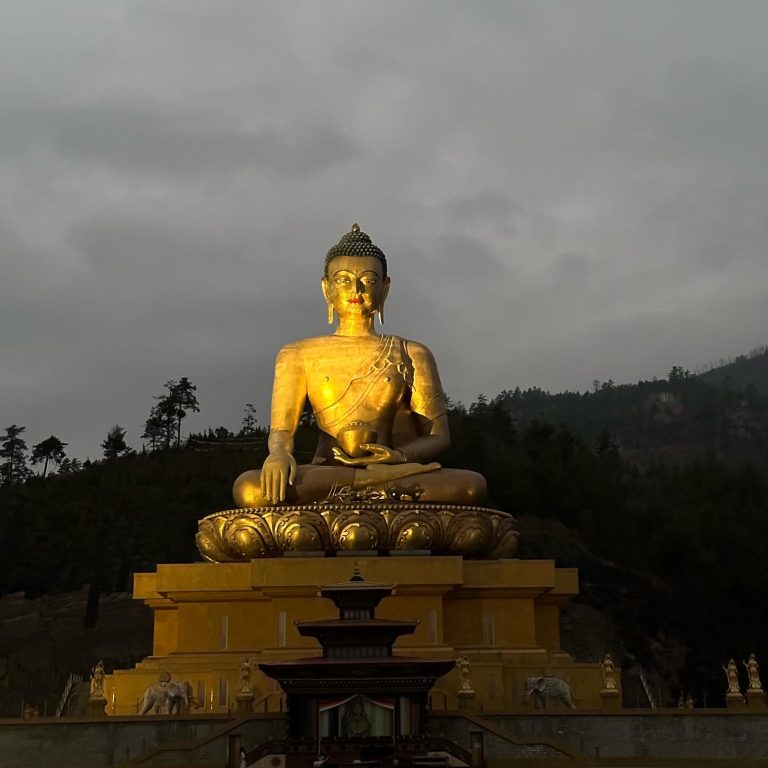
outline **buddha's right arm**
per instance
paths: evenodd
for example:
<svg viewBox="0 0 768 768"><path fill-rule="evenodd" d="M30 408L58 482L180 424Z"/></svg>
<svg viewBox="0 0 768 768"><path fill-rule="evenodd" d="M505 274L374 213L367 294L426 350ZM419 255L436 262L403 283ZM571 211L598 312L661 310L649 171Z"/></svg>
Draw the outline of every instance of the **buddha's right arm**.
<svg viewBox="0 0 768 768"><path fill-rule="evenodd" d="M307 394L306 375L302 356L299 351L298 342L287 345L280 350L276 359L273 385L269 443L270 453L274 450L284 450L293 451L293 438L306 402Z"/></svg>
<svg viewBox="0 0 768 768"><path fill-rule="evenodd" d="M295 483L297 469L297 463L293 455L293 434L284 430L276 430L272 429L268 438L269 454L263 465L260 477L260 481L262 496L271 503L282 502L285 498L287 486Z"/></svg>
<svg viewBox="0 0 768 768"><path fill-rule="evenodd" d="M294 437L293 433L286 430L276 429L271 429L268 438L269 455L287 453L292 455L294 448Z"/></svg>
<svg viewBox="0 0 768 768"><path fill-rule="evenodd" d="M295 481L297 464L293 455L294 445L294 436L307 397L306 382L303 360L299 352L298 344L288 344L280 350L276 359L272 401L270 434L268 439L269 455L263 465L261 475L261 488L263 496L273 502L284 500L286 485Z"/></svg>

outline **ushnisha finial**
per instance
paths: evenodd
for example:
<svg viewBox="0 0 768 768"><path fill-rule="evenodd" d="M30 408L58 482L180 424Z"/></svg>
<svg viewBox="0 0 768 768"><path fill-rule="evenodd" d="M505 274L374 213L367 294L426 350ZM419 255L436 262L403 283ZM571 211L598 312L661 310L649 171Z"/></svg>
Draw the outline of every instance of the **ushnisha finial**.
<svg viewBox="0 0 768 768"><path fill-rule="evenodd" d="M360 232L360 228L359 224L355 223L354 223L351 228L351 232L356 233Z"/></svg>

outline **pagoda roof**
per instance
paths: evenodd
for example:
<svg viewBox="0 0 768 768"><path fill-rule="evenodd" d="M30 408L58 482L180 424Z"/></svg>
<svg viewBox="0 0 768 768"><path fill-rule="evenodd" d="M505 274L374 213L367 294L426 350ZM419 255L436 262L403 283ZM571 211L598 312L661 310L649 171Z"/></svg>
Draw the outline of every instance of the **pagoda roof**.
<svg viewBox="0 0 768 768"><path fill-rule="evenodd" d="M379 584L366 581L360 573L359 566L355 563L353 575L349 580L320 587L319 595L333 601L339 610L354 608L373 611L382 599L393 594L396 585Z"/></svg>
<svg viewBox="0 0 768 768"><path fill-rule="evenodd" d="M351 619L335 619L300 621L295 624L300 634L306 634L301 630L308 629L335 629L356 632L370 628L380 628L387 632L400 627L403 634L414 631L419 622L415 620L398 620L373 618Z"/></svg>
<svg viewBox="0 0 768 768"><path fill-rule="evenodd" d="M331 694L340 691L424 691L432 687L437 679L451 670L455 665L454 660L393 656L360 658L353 659L316 657L274 662L262 662L258 666L267 676L277 680L286 692L325 693Z"/></svg>

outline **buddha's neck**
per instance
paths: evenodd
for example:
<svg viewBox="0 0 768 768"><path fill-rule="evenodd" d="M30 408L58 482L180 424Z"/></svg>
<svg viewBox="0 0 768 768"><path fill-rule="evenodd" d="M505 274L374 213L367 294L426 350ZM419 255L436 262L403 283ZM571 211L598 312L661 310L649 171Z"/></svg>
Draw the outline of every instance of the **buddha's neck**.
<svg viewBox="0 0 768 768"><path fill-rule="evenodd" d="M360 337L371 336L377 336L374 326L374 316L367 316L339 317L338 326L334 334L338 336Z"/></svg>

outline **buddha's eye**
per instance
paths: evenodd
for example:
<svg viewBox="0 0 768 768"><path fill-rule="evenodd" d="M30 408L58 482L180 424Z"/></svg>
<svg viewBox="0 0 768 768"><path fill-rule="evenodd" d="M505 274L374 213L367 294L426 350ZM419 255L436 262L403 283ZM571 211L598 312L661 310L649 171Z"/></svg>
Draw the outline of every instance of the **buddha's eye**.
<svg viewBox="0 0 768 768"><path fill-rule="evenodd" d="M347 276L339 276L335 278L335 280L336 284L341 285L345 285L350 283L350 278Z"/></svg>

